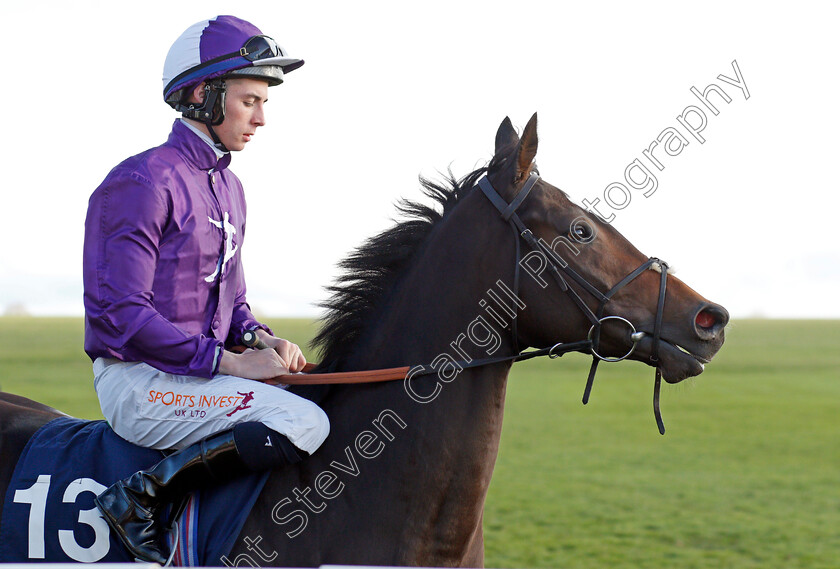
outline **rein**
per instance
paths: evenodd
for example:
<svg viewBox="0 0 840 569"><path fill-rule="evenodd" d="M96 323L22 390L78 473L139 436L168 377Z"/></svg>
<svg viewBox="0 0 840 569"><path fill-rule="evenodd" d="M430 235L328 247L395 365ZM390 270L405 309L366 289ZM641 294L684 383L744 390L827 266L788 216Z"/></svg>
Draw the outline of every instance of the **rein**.
<svg viewBox="0 0 840 569"><path fill-rule="evenodd" d="M558 343L550 347L527 351L519 351L517 327L518 305L514 302L512 308L514 316L510 324L515 355L455 362L461 370L505 362L516 362L542 356L556 358L570 352L590 353L593 357L582 400L584 404L588 403L599 361L616 362L626 359L634 352L636 345L647 333L636 330L631 322L621 316L603 316L606 305L614 295L645 271L657 265L661 274L650 361L656 367L653 400L654 414L660 434L666 433L659 406L661 379L661 372L658 366L658 350L664 309L668 264L653 256L627 275L606 293L602 293L561 258L544 240L536 238L524 224L516 212L539 180L538 173L531 173L524 185L509 205L492 186L486 174L478 182L478 186L513 230L516 246L516 259L514 267L514 295L518 297L520 284L521 238L532 251L542 255L546 258L551 275L561 290L569 296L591 323L586 339L574 342ZM421 365L363 371L319 373L310 373L317 365L311 363L304 366L303 373L282 375L274 378L275 382L290 385L347 384L405 380L410 371L412 377L432 374L434 370ZM601 328L603 323L610 320L622 321L630 329L631 347L622 357L605 357L598 353ZM566 278L573 280L599 302L597 310L593 312L580 296L568 283ZM242 341L249 347L261 348L255 333L247 334Z"/></svg>

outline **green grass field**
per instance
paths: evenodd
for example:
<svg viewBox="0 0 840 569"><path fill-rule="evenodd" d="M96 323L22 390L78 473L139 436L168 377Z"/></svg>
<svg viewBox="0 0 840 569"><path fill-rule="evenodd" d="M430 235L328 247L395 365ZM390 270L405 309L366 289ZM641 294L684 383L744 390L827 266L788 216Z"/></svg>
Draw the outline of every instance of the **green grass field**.
<svg viewBox="0 0 840 569"><path fill-rule="evenodd" d="M679 385L663 387L662 409L668 434L659 436L651 413L653 370L638 363L602 365L589 406L580 403L589 361L576 353L557 360L531 361L515 366L509 383L502 445L485 511L486 565L490 567L637 568L840 568L840 321L752 321L730 324L726 346L702 376ZM82 418L100 418L88 361L82 350L82 320L0 318L0 384L3 390L25 395ZM269 322L302 346L313 335L314 325L305 319Z"/></svg>

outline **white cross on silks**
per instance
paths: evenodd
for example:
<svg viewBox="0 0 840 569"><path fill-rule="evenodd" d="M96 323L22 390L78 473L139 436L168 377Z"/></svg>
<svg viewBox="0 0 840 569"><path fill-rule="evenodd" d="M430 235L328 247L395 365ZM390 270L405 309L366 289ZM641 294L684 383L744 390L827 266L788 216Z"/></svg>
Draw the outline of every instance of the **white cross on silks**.
<svg viewBox="0 0 840 569"><path fill-rule="evenodd" d="M225 264L235 255L238 249L238 245L233 246L233 237L236 232L235 228L229 221L229 212L224 212L223 221L218 221L208 216L209 222L218 228L223 230L225 242L225 251L220 257L215 271L204 279L207 282L213 282L218 275L223 272Z"/></svg>

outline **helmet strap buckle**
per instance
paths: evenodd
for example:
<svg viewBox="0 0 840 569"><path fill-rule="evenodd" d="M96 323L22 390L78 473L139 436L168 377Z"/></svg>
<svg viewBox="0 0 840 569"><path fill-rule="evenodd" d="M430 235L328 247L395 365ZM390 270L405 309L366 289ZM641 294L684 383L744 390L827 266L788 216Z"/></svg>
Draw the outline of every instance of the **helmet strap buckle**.
<svg viewBox="0 0 840 569"><path fill-rule="evenodd" d="M207 128L214 142L215 146L224 152L229 152L212 127L222 124L225 118L226 83L221 77L205 82L204 89L204 101L200 104L192 103L188 105L181 103L175 108L182 112L182 117L204 123Z"/></svg>

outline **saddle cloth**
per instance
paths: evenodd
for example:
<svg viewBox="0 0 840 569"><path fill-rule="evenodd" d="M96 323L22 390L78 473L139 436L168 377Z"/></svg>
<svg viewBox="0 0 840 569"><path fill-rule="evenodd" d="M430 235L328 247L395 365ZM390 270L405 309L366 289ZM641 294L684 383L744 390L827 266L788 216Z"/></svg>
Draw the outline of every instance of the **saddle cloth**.
<svg viewBox="0 0 840 569"><path fill-rule="evenodd" d="M122 439L103 421L86 421L62 416L46 424L30 439L17 463L11 482L6 492L0 523L0 563L43 562L130 562L134 560L110 531L93 502L94 497L116 481L157 463L163 456L162 452L136 446ZM203 565L223 565L221 558L229 553L268 476L268 472L256 474L246 474L230 483L201 490L193 494L178 521L178 536L172 565L192 566ZM170 548L175 544L174 531L170 536Z"/></svg>

